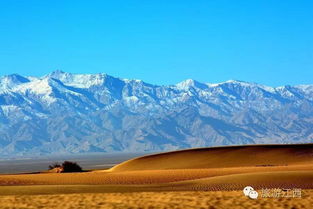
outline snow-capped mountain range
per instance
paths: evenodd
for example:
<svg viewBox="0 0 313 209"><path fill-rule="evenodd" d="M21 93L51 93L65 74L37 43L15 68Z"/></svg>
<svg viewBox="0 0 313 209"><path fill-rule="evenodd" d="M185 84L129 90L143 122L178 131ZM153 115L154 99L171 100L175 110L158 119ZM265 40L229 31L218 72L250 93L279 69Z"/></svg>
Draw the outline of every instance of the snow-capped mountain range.
<svg viewBox="0 0 313 209"><path fill-rule="evenodd" d="M275 88L253 83L232 80L217 84L201 83L190 79L174 85L164 86L159 86L146 83L140 80L132 80L116 78L105 74L73 74L60 71L55 71L43 77L26 77L16 74L0 77L0 156L93 152L113 152L117 151L132 152L175 150L184 148L239 144L304 143L313 142L313 85L284 86Z"/></svg>

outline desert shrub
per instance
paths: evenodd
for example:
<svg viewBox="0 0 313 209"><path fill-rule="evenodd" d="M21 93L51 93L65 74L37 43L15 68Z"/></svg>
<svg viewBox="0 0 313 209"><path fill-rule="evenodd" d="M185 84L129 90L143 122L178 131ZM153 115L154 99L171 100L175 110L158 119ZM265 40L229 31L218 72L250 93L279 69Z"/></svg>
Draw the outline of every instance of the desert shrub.
<svg viewBox="0 0 313 209"><path fill-rule="evenodd" d="M56 162L54 163L50 165L49 164L49 169L59 168L62 166L58 163Z"/></svg>
<svg viewBox="0 0 313 209"><path fill-rule="evenodd" d="M62 164L58 163L57 162L50 165L49 166L50 171L52 169L58 169L55 171L59 173L70 172L81 172L83 171L81 167L75 162L68 161L64 161Z"/></svg>
<svg viewBox="0 0 313 209"><path fill-rule="evenodd" d="M62 164L63 172L82 172L82 168L75 162L68 161L64 161Z"/></svg>

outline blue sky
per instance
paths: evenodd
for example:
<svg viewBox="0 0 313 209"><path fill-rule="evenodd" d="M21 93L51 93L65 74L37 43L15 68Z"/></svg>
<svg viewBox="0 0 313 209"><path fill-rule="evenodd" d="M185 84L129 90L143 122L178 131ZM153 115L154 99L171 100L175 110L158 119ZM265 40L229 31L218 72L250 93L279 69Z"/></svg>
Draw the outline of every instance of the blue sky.
<svg viewBox="0 0 313 209"><path fill-rule="evenodd" d="M57 0L51 1L13 0L11 1L0 1L0 75L15 73L26 75L41 76L57 69L74 73L93 73L104 72L117 77L141 79L154 84L173 84L188 78L211 83L234 79L255 82L273 86L313 83L313 1L292 1L288 0L280 1L269 1L265 0L245 1L204 0L190 1L161 0L155 1L122 1L118 0L106 1L76 1Z"/></svg>

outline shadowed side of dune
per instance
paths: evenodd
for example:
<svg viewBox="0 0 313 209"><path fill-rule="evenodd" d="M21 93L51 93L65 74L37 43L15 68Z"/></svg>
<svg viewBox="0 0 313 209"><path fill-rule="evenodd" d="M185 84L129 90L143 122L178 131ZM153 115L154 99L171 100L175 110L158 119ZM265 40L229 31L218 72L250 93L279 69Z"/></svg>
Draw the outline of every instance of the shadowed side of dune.
<svg viewBox="0 0 313 209"><path fill-rule="evenodd" d="M244 167L251 166L260 167L285 166L299 164L313 164L313 144L305 144L291 145L259 145L237 146L192 149L186 150L163 153L140 157L125 162L115 166L111 170L112 172L119 171L148 170L180 169L207 168Z"/></svg>

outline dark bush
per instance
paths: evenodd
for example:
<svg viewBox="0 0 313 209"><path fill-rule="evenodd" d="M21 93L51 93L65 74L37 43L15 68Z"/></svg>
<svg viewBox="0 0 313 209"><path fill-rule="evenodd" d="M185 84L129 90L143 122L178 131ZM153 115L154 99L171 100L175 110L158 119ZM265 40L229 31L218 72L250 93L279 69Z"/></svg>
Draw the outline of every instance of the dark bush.
<svg viewBox="0 0 313 209"><path fill-rule="evenodd" d="M54 163L50 165L49 164L49 169L59 168L62 166L58 163L56 162Z"/></svg>
<svg viewBox="0 0 313 209"><path fill-rule="evenodd" d="M82 172L82 168L75 162L68 161L64 161L62 164L63 172Z"/></svg>
<svg viewBox="0 0 313 209"><path fill-rule="evenodd" d="M61 164L57 163L57 162L50 165L49 164L49 169L57 169L55 170L57 173L72 172L81 172L83 171L81 167L75 162L67 161L65 161Z"/></svg>

